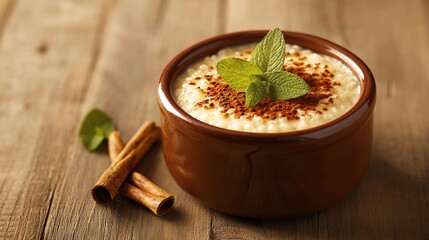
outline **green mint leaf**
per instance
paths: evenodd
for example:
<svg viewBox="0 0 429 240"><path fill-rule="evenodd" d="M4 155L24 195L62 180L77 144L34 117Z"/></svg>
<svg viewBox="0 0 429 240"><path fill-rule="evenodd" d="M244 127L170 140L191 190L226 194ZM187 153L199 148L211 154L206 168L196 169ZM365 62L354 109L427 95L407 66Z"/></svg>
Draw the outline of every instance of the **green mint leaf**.
<svg viewBox="0 0 429 240"><path fill-rule="evenodd" d="M239 58L227 58L222 60L217 63L217 69L220 75L229 86L239 92L246 92L246 106L251 107L255 105L267 95L272 99L277 100L286 100L302 96L308 93L310 88L303 79L297 75L287 72L283 72L283 68L285 56L285 41L282 33L278 27L269 31L265 37L256 46L251 55L249 62Z"/></svg>
<svg viewBox="0 0 429 240"><path fill-rule="evenodd" d="M81 139L84 145L87 150L92 151L96 150L101 144L105 138L104 137L103 135L96 134L92 136L87 135L83 136L81 136Z"/></svg>
<svg viewBox="0 0 429 240"><path fill-rule="evenodd" d="M282 72L276 72L264 73L264 77L267 82L267 94L271 99L284 100L295 98L302 96L306 94L310 91L310 88L304 80L297 75L287 72L280 71Z"/></svg>
<svg viewBox="0 0 429 240"><path fill-rule="evenodd" d="M107 139L110 133L116 129L113 122L109 116L103 112L97 109L92 109L86 116L80 128L79 135L83 144L87 150L92 151L96 150L101 143L102 143L104 139Z"/></svg>
<svg viewBox="0 0 429 240"><path fill-rule="evenodd" d="M252 107L261 101L265 95L266 87L265 81L264 81L262 76L260 75L251 75L249 78L251 81L247 89L246 90L246 99L245 103L246 107Z"/></svg>
<svg viewBox="0 0 429 240"><path fill-rule="evenodd" d="M269 31L266 36L262 40L262 41L258 43L251 55L250 62L254 64L260 68L264 72L281 71L283 67L285 56L285 42L284 37L282 33L278 27Z"/></svg>
<svg viewBox="0 0 429 240"><path fill-rule="evenodd" d="M238 58L227 58L218 62L216 67L220 75L227 84L238 92L244 92L248 87L250 83L249 76L254 75L260 75L264 73L255 65L245 60Z"/></svg>

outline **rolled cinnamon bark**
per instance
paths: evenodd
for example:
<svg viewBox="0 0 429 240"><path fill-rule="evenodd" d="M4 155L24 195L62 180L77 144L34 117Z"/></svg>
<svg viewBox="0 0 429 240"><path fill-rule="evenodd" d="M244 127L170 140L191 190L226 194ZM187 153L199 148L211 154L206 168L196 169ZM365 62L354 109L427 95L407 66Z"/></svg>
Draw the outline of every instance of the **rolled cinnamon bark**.
<svg viewBox="0 0 429 240"><path fill-rule="evenodd" d="M125 144L122 140L122 139L121 135L119 131L114 131L112 132L111 132L108 138L108 149L109 155L111 162L115 161L120 152L122 151L125 146Z"/></svg>
<svg viewBox="0 0 429 240"><path fill-rule="evenodd" d="M156 127L154 121L148 121L142 125L142 126L125 146L124 148L103 174L92 189L92 195L95 200L100 203L107 203L113 200L114 197L125 180L143 156L152 145L160 136L160 129Z"/></svg>
<svg viewBox="0 0 429 240"><path fill-rule="evenodd" d="M150 210L157 216L161 216L167 213L173 207L174 201L174 196L168 193L152 182L143 175L137 172L132 172L128 177L127 181L121 186L120 191L121 194L145 206ZM115 131L110 134L108 141L110 160L114 161L125 145L122 140L119 131Z"/></svg>

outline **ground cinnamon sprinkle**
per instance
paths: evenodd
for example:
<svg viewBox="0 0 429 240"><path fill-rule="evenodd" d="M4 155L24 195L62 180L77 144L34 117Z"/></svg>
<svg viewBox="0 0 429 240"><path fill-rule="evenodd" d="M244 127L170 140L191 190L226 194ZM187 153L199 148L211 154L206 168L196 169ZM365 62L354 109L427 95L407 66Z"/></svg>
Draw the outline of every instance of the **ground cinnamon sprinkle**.
<svg viewBox="0 0 429 240"><path fill-rule="evenodd" d="M259 116L263 118L273 120L277 118L285 117L290 120L299 119L300 111L322 114L322 112L315 107L321 102L325 105L333 104L332 92L333 86L340 84L331 80L335 76L328 70L326 64L320 73L309 73L305 70L310 67L302 62L306 58L300 58L299 61L295 60L290 62L286 65L284 65L283 70L296 74L305 80L310 87L310 91L307 95L291 100L272 100L267 97L250 109L245 107L245 92L238 93L224 82L220 76L207 75L203 77L209 82L209 86L205 89L201 89L207 98L197 103L196 105L205 109L213 109L220 105L222 113L227 117L231 112L230 108L237 118L244 115L248 120L255 116ZM317 69L321 68L320 64L315 64L312 68ZM299 53L290 54L299 57ZM326 106L321 109L326 112Z"/></svg>

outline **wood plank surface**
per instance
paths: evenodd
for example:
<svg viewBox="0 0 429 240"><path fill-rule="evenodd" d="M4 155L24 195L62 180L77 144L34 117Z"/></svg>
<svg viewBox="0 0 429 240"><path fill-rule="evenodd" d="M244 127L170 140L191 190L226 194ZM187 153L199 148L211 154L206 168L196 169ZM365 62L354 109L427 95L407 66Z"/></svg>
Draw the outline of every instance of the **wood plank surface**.
<svg viewBox="0 0 429 240"><path fill-rule="evenodd" d="M344 0L323 1L317 0L222 0L218 1L164 0L94 0L90 1L58 0L0 0L0 137L0 239L426 239L429 235L429 110L425 103L429 101L427 91L429 84L429 2L425 0L360 1ZM164 217L157 217L141 206L121 196L116 197L112 205L105 206L94 203L89 190L109 164L108 156L102 151L90 153L83 148L77 134L82 117L95 106L111 115L126 141L143 122L151 118L159 122L159 113L156 101L156 89L159 76L164 67L177 53L193 43L220 33L253 29L269 29L274 27L317 35L335 42L353 51L369 65L376 79L378 94L375 112L375 127L372 159L367 173L356 189L346 198L328 209L302 217L271 221L252 220L234 217L206 208L179 188L169 174L164 163L161 144L157 143L142 160L136 169L177 197L175 208Z"/></svg>

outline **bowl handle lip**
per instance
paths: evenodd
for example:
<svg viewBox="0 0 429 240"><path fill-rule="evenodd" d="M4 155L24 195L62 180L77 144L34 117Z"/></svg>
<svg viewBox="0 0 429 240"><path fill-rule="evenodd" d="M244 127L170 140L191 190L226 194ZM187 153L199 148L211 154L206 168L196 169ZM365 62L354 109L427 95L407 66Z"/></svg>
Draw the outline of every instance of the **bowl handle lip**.
<svg viewBox="0 0 429 240"><path fill-rule="evenodd" d="M341 61L353 71L362 83L362 93L357 103L348 112L336 119L320 126L298 131L279 133L256 133L236 131L217 127L203 122L192 117L177 105L171 94L172 85L177 76L181 73L194 61L208 55L207 51L214 53L224 47L246 43L256 42L264 36L268 30L255 30L251 31L245 31L222 34L211 38L206 39L187 48L181 52L169 62L163 71L159 80L158 89L158 104L163 115L171 115L175 121L179 121L198 132L211 136L225 138L232 140L243 141L272 142L289 140L292 141L306 141L309 139L318 139L325 138L338 133L351 126L361 118L367 118L371 116L375 105L376 95L376 87L374 78L369 68L361 59L351 52L337 44L322 38L308 34L288 31L283 31L285 38L290 40L289 44L296 44L316 52L333 57Z"/></svg>

